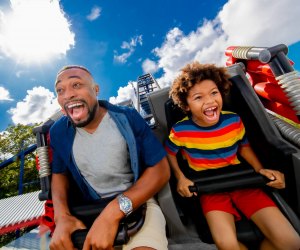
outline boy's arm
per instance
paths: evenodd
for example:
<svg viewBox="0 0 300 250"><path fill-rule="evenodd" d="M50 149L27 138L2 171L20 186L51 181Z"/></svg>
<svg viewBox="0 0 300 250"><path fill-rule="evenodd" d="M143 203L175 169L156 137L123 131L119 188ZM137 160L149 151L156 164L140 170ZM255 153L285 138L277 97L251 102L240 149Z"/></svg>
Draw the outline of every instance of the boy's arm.
<svg viewBox="0 0 300 250"><path fill-rule="evenodd" d="M248 146L241 146L239 149L239 153L254 169L258 174L262 168L263 170L263 167L260 161L259 160L251 147L252 146L246 145Z"/></svg>
<svg viewBox="0 0 300 250"><path fill-rule="evenodd" d="M267 183L268 186L273 187L279 189L285 188L285 181L284 174L279 171L275 170L268 169L264 169L263 166L259 160L251 147L252 146L240 146L239 151L240 155L252 166L256 172L267 177L267 178L271 180L271 181Z"/></svg>
<svg viewBox="0 0 300 250"><path fill-rule="evenodd" d="M169 154L167 154L167 157L170 164L172 170L177 180L181 179L181 178L185 177L180 168L178 164L176 156Z"/></svg>
<svg viewBox="0 0 300 250"><path fill-rule="evenodd" d="M169 154L167 154L167 157L170 164L172 170L177 180L177 191L181 196L186 197L190 197L194 195L192 194L196 195L196 193L192 193L190 192L188 187L191 186L195 185L194 184L192 181L185 177L185 176L182 172L178 164L176 156Z"/></svg>

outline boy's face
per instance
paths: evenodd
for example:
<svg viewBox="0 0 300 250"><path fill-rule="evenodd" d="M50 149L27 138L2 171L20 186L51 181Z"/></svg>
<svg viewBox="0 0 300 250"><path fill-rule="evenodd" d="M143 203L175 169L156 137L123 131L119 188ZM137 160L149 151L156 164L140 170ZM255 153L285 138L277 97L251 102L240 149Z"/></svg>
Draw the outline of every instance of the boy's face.
<svg viewBox="0 0 300 250"><path fill-rule="evenodd" d="M219 121L220 113L221 112L223 103L221 94L216 85L212 80L204 80L194 85L189 91L187 98L187 102L188 106L187 110L191 112L193 121L197 124L201 126L206 127L214 125Z"/></svg>

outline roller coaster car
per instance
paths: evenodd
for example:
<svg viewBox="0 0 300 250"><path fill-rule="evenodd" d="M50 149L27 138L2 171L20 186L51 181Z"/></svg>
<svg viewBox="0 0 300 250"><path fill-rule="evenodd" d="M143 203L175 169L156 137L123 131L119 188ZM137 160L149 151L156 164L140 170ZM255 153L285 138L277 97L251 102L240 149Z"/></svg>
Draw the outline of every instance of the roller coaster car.
<svg viewBox="0 0 300 250"><path fill-rule="evenodd" d="M262 176L255 173L250 167L237 170L233 170L230 168L204 173L204 171L194 180L195 184L192 190L201 193L217 192L235 188L254 187L263 187L294 227L300 235L300 223L299 219L300 209L300 148L290 140L285 139L279 130L275 125L253 88L248 78L245 73L248 61L244 58L244 63L238 62L226 68L231 76L230 79L233 85L228 98L224 100L224 109L238 113L243 121L246 128L248 139L258 157L266 168L279 170L285 174L286 182L286 188L283 190L274 190L265 186L266 181ZM177 210L177 217L181 218L176 220L176 226L173 222L168 212L168 207L163 207L160 203L164 212L169 215L167 219L169 230L175 232L174 228L178 228L178 221L181 221L183 227L189 235L193 235L191 232L197 231L198 236L205 242L212 243L212 240L203 216L199 216L200 207L199 201L189 198L182 198L177 195L176 186L171 177L170 187ZM165 141L169 130L174 123L183 118L184 114L172 102L168 97L169 87L150 94L148 97L152 111L156 121L156 134L160 137L161 141ZM262 234L254 224L244 219L237 224L237 231L239 240L247 245L255 250L262 238ZM280 65L282 58L285 63L287 60L284 53L278 60L278 56L273 56L277 66ZM161 106L165 106L165 113L161 111ZM183 165L187 164L181 160L181 167L185 169ZM271 57L269 61L274 64ZM184 229L180 229L182 234Z"/></svg>
<svg viewBox="0 0 300 250"><path fill-rule="evenodd" d="M271 55L267 61L281 69L281 61L287 62L286 54L280 52L278 57L274 48L267 53L262 49L251 49L242 54L243 59L232 60L232 65L227 68L231 76L232 86L230 94L224 101L224 110L229 110L239 114L245 125L249 141L257 155L265 167L279 170L285 174L286 189L276 191L266 187L266 191L272 198L300 235L300 223L299 219L300 209L300 146L284 137L270 117L246 75L247 67L251 60L257 61L262 59L261 50L263 55ZM192 198L179 198L172 177L170 181L157 195L158 202L165 216L167 223L167 234L170 250L173 244L188 244L200 239L205 242L212 243L211 237L203 216L200 212L199 202ZM199 175L195 181L194 192L213 192L226 190L234 188L241 188L251 186L257 186L265 188L265 179L248 168L231 171L230 167L217 174ZM182 113L169 99L169 88L164 88L148 94L148 100L155 122L153 129L154 134L164 143L171 126L182 117ZM41 186L40 200L47 200L49 205L48 210L53 213L50 200L50 191L51 173L48 144L48 132L50 127L61 114L57 114L34 130L37 138L37 148ZM242 219L237 226L238 239L255 250L263 236L255 225L246 219ZM79 211L87 211L86 218L91 219L89 211L94 210L89 206L79 206ZM78 234L74 240L82 245L86 231ZM54 225L49 223L50 227L54 230ZM290 63L286 68L290 69ZM199 249L198 247L188 249Z"/></svg>

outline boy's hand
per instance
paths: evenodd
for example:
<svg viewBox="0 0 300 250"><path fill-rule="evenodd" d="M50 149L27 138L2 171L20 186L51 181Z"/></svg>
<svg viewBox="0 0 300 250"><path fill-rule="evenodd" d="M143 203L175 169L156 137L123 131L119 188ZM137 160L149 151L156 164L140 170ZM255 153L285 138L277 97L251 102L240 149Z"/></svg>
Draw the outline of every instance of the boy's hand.
<svg viewBox="0 0 300 250"><path fill-rule="evenodd" d="M281 189L285 188L285 181L284 174L276 170L266 169L261 169L260 168L259 173L265 176L269 179L271 181L266 184L267 185L274 188Z"/></svg>
<svg viewBox="0 0 300 250"><path fill-rule="evenodd" d="M193 182L184 176L182 176L179 180L178 178L177 188L177 192L183 197L190 197L194 195L197 195L197 193L193 193L189 191L189 186L193 186L194 184Z"/></svg>

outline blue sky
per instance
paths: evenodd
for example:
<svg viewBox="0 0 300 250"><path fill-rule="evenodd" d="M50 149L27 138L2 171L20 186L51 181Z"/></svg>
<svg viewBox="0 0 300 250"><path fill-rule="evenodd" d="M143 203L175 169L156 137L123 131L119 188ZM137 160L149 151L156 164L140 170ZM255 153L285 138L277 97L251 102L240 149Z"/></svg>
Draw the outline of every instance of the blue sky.
<svg viewBox="0 0 300 250"><path fill-rule="evenodd" d="M9 124L21 123L26 124L43 121L58 109L53 86L56 73L65 64L79 64L88 67L101 87L99 98L109 100L114 103L133 97L134 93L132 87L139 76L145 73L152 73L162 87L170 85L174 77L185 64L194 60L198 60L203 63L214 63L225 66L224 50L231 45L240 45L269 47L281 43L288 45L289 49L288 57L295 62L295 69L300 70L300 17L300 6L297 0L228 0L200 0L88 0L0 0L0 131L5 130Z"/></svg>

